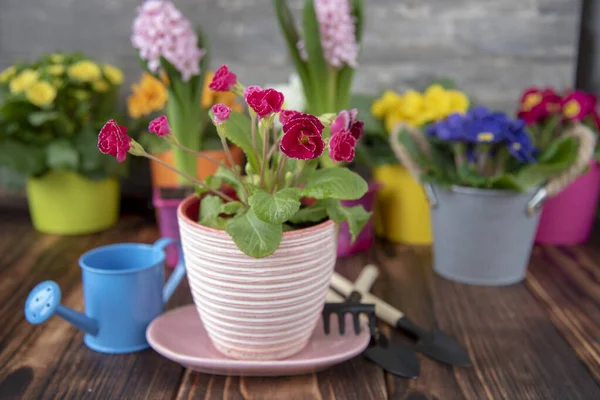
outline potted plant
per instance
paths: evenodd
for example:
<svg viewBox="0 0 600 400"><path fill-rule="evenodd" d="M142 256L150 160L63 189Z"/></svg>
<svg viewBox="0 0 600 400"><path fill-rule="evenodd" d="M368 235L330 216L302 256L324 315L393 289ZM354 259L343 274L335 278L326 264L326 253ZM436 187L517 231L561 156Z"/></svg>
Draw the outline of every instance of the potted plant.
<svg viewBox="0 0 600 400"><path fill-rule="evenodd" d="M221 148L221 141L213 125L207 117L207 110L218 101L240 110L240 105L235 104L235 96L228 94L219 94L208 87L213 75L208 70L208 53L203 35L194 30L190 21L170 1L150 0L138 7L137 15L133 23L131 42L138 53L146 73L139 84L133 86L133 92L128 101L131 116L146 116L166 108L166 113L170 121L177 145L172 148L148 134L140 140L156 158L168 164L174 164L178 170L202 180L216 172L216 162L243 166L243 152L234 146L228 155ZM153 204L156 210L158 225L162 236L179 239L176 210L180 202L194 190L187 181L156 161L151 160L150 165L153 188ZM176 245L167 247L167 265L176 266L178 254ZM192 152L201 152L205 157L196 158Z"/></svg>
<svg viewBox="0 0 600 400"><path fill-rule="evenodd" d="M562 191L545 203L535 240L539 243L562 245L583 243L588 240L594 223L600 189L600 167L598 163L600 152L597 147L594 158L590 160L587 171ZM574 124L584 124L597 134L599 127L599 117L597 111L597 101L595 95L576 90L569 90L561 94L552 88L538 88L532 87L523 92L519 106L518 116L524 120L535 139L535 143L538 148L545 149L552 145L557 138Z"/></svg>
<svg viewBox="0 0 600 400"><path fill-rule="evenodd" d="M34 227L41 232L60 234L84 234L103 230L115 224L118 218L120 191L118 178L124 171L124 167L114 160L98 156L96 149L96 132L108 116L115 114L119 88L123 80L122 72L114 66L107 64L102 65L79 53L57 53L43 56L33 63L24 62L13 65L0 74L0 164L25 178L30 212Z"/></svg>
<svg viewBox="0 0 600 400"><path fill-rule="evenodd" d="M433 245L434 270L443 277L464 283L488 285L505 285L521 281L524 277L539 218L539 211L544 200L557 194L583 171L593 155L596 137L586 126L577 123L566 130L546 149L536 149L521 119L513 120L503 113L491 112L483 107L476 107L464 114L454 114L426 129L426 134L411 127L403 129L399 124L392 133L392 145L399 158L414 177L425 183L431 207L434 239Z"/></svg>
<svg viewBox="0 0 600 400"><path fill-rule="evenodd" d="M316 116L281 108L285 98L279 91L253 86L244 87L232 73L225 75L216 74L212 82L216 90L233 92L244 97L249 109L250 118L223 105L214 105L209 115L222 139L224 150L228 152L227 139L241 147L248 160L244 176L239 168L220 164L216 174L203 182L178 170L179 174L196 183L198 195L189 196L180 206L178 211L182 242L188 277L200 317L215 347L224 354L233 358L268 360L281 359L297 353L307 344L321 313L336 259L336 224L347 220L353 237L357 236L370 216L361 206L343 207L340 200L358 199L367 192L367 183L357 174L342 166L316 169L321 154L328 154L334 163L346 159L354 150L351 131L341 130L331 135L324 134L331 126L335 115ZM115 121L109 121L99 134L99 147L102 152L119 155L132 154L153 159L140 144L128 137ZM170 131L167 118L161 117L151 123L149 129L175 146L180 146ZM233 188L236 195L229 195L221 190L223 182ZM317 199L313 204L302 206L302 198ZM283 124L281 132L273 128L275 118Z"/></svg>
<svg viewBox="0 0 600 400"><path fill-rule="evenodd" d="M373 119L379 123L372 122L365 138L366 158L372 163L374 178L383 185L377 194L377 212L375 216L375 222L377 234L393 242L399 242L417 245L427 245L432 243L431 219L429 205L422 186L398 160L394 155L389 144L389 134L396 124L405 124L411 127L420 128L445 118L454 113L465 113L471 104L466 94L454 88L453 83L440 81L431 84L421 92L413 90L409 90L401 94L388 90L371 102L370 109Z"/></svg>
<svg viewBox="0 0 600 400"><path fill-rule="evenodd" d="M305 0L302 13L302 34L297 27L286 0L274 0L275 12L289 52L306 97L307 111L316 115L339 112L345 110L355 113L351 107L351 88L358 61L363 30L363 0L343 0L339 1L321 0ZM345 256L369 248L374 240L370 223L355 242L350 241L351 236L346 225L341 226L339 238L338 255ZM366 197L346 204L360 204L370 208L374 194L378 186L375 182L370 182ZM334 166L328 157L321 157L320 164L322 168ZM365 178L370 179L370 170L358 169ZM354 170L357 164L349 166ZM355 135L358 142L360 135Z"/></svg>

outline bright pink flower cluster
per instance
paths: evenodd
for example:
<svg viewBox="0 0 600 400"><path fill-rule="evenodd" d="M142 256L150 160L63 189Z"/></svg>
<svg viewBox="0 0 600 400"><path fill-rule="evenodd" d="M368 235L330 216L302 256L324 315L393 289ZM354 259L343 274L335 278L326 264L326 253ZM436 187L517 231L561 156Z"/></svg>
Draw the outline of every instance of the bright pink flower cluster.
<svg viewBox="0 0 600 400"><path fill-rule="evenodd" d="M130 145L132 138L127 135L127 128L124 126L120 126L115 120L111 119L104 125L99 134L98 139L98 149L104 154L109 154L117 159L118 163L125 161L127 153L130 149Z"/></svg>
<svg viewBox="0 0 600 400"><path fill-rule="evenodd" d="M337 68L340 68L347 64L352 67L357 67L358 45L356 41L354 17L351 12L351 6L349 0L314 0L314 4L317 18L320 28L320 36L324 57L328 64ZM298 46L301 52L306 56L303 43L299 43Z"/></svg>
<svg viewBox="0 0 600 400"><path fill-rule="evenodd" d="M215 73L211 82L209 85L209 88L214 91L220 91L225 92L229 91L233 88L237 81L237 76L233 72L229 71L227 64L223 64Z"/></svg>
<svg viewBox="0 0 600 400"><path fill-rule="evenodd" d="M283 130L284 134L280 144L280 149L287 157L303 160L309 160L319 157L323 152L325 145L322 136L324 126L318 118L312 115L299 112L293 114L289 114L285 117L286 121L283 126Z"/></svg>
<svg viewBox="0 0 600 400"><path fill-rule="evenodd" d="M200 74L200 61L204 54L204 50L198 48L198 38L190 22L170 1L154 0L146 0L137 10L138 14L133 23L131 41L133 47L139 50L140 57L148 62L148 69L154 73L159 71L161 57L163 57L181 73L183 81L188 81L191 77Z"/></svg>
<svg viewBox="0 0 600 400"><path fill-rule="evenodd" d="M258 116L261 119L281 111L284 101L284 97L282 93L273 89L268 89L264 90L258 86L254 86L251 90L245 89L245 98L246 102Z"/></svg>
<svg viewBox="0 0 600 400"><path fill-rule="evenodd" d="M533 87L524 91L521 97L518 116L525 121L527 125L532 125L541 122L554 115L560 115L562 120L571 121L582 121L592 116L598 127L600 119L596 110L597 102L596 96L592 94L577 90L567 92L563 97L551 88L540 89Z"/></svg>
<svg viewBox="0 0 600 400"><path fill-rule="evenodd" d="M162 137L170 134L171 132L167 117L165 115L161 115L153 120L149 123L148 131L157 135L157 136Z"/></svg>
<svg viewBox="0 0 600 400"><path fill-rule="evenodd" d="M355 156L355 148L358 141L364 132L364 123L356 119L358 112L356 108L349 111L342 110L332 124L330 130L331 134L329 154L333 161L340 162L344 161L351 162Z"/></svg>
<svg viewBox="0 0 600 400"><path fill-rule="evenodd" d="M212 107L213 119L213 123L216 125L221 125L221 124L229 119L231 111L232 111L231 108L223 104L217 104Z"/></svg>

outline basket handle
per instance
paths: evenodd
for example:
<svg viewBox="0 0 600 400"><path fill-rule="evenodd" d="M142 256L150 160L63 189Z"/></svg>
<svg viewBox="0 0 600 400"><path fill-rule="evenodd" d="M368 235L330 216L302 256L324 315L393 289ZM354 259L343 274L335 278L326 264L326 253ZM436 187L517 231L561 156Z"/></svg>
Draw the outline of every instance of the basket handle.
<svg viewBox="0 0 600 400"><path fill-rule="evenodd" d="M596 135L586 126L580 123L576 123L570 127L565 131L564 136L569 136L574 137L579 140L579 144L577 157L574 163L561 174L558 176L550 179L545 186L540 189L529 202L527 206L527 212L529 216L533 216L542 206L545 200L556 195L578 178L585 169L593 157L596 143Z"/></svg>
<svg viewBox="0 0 600 400"><path fill-rule="evenodd" d="M423 136L421 131L402 122L400 122L395 124L390 134L390 144L394 153L401 164L408 170L410 174L417 182L421 182L422 171L418 164L410 155L407 149L400 142L399 138L402 130L406 130L421 149L426 155L430 156L430 150L428 142ZM437 207L438 203L437 198L434 191L433 186L427 183L428 184L422 184L425 191L425 194L431 207L433 208Z"/></svg>
<svg viewBox="0 0 600 400"><path fill-rule="evenodd" d="M412 137L426 154L430 153L428 144L421 132L417 129L402 122L395 124L390 134L390 143L393 151L399 161L409 172L415 180L419 181L422 174L422 171L415 160L411 156L405 147L399 141L400 134L402 130L406 130Z"/></svg>

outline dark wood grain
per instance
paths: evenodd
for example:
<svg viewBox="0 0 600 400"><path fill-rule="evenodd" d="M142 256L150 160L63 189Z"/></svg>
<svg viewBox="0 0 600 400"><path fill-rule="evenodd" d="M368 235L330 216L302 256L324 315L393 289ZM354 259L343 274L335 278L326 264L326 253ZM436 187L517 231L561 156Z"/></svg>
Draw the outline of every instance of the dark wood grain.
<svg viewBox="0 0 600 400"><path fill-rule="evenodd" d="M56 280L63 292L62 303L77 310L83 310L82 278L76 261L82 253L97 246L124 241L152 242L159 236L151 216L125 215L116 227L106 232L78 237L64 237L39 234L32 229L26 213L0 210L0 399L358 399L591 399L600 398L600 279L600 250L593 245L566 248L544 247L535 248L526 284L497 288L466 286L443 280L432 273L430 248L378 243L370 252L338 260L336 271L354 280L365 263L372 262L379 266L382 273L372 292L403 310L411 319L427 328L438 327L457 337L468 348L474 363L474 368L453 368L439 364L421 355L421 376L414 381L395 378L361 356L323 371L303 376L274 378L255 378L212 376L185 369L149 350L129 355L111 356L93 352L83 345L83 334L58 317L38 326L28 325L23 316L24 299L34 285L46 279ZM166 308L172 308L193 302L185 279ZM395 340L411 343L408 338L380 323L380 328Z"/></svg>
<svg viewBox="0 0 600 400"><path fill-rule="evenodd" d="M567 248L558 248L546 246L536 249L526 281L528 286L547 310L552 321L571 345L580 359L585 363L591 373L600 381L600 266L597 250L580 246L575 246Z"/></svg>

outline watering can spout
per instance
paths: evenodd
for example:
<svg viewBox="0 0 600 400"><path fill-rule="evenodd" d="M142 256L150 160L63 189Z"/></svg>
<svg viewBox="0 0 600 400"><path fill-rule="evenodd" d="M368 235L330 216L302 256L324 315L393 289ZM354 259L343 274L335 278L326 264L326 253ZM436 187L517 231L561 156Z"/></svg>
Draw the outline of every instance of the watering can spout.
<svg viewBox="0 0 600 400"><path fill-rule="evenodd" d="M56 314L80 329L93 336L97 335L99 329L97 321L81 313L66 307L60 304L61 297L61 293L60 289L56 283L52 281L46 281L37 285L30 293L25 304L25 316L28 321L33 324L40 324L49 319L52 315Z"/></svg>

